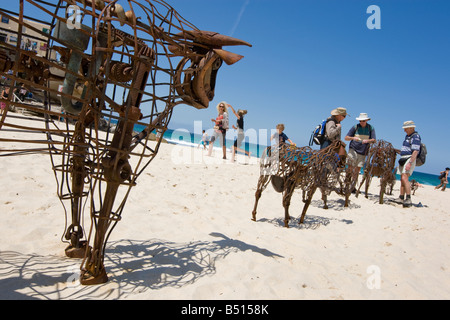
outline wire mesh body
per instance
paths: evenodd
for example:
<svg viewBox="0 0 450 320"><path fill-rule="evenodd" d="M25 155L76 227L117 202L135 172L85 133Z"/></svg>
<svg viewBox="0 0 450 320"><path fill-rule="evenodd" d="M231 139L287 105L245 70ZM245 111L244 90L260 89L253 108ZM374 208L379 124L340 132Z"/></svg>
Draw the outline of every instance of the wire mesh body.
<svg viewBox="0 0 450 320"><path fill-rule="evenodd" d="M341 141L335 141L329 146L321 150L314 150L309 147L297 147L284 144L280 146L267 147L264 152L260 164L260 175L255 196L255 203L252 215L252 220L256 221L256 214L258 202L262 193L267 186L271 182L276 191L282 193L283 197L282 203L285 210L285 217L284 222L286 228L288 224L290 218L289 213L290 200L295 189L302 189L304 205L301 217L299 223L303 223L306 213L315 191L319 188L322 193L324 201L326 201L326 195L333 191L337 191L343 166L345 162L345 157L337 155L342 145Z"/></svg>
<svg viewBox="0 0 450 320"><path fill-rule="evenodd" d="M392 144L383 140L378 140L376 143L370 146L364 167L363 178L356 194L358 195L362 186L365 181L365 197L368 198L368 190L373 177L380 177L380 184L379 203L383 205L384 194L392 190L396 180L394 170L397 153Z"/></svg>
<svg viewBox="0 0 450 320"><path fill-rule="evenodd" d="M0 74L7 79L5 86L10 94L1 100L4 105L0 120L0 130L18 130L35 139L12 140L0 135L0 156L49 152L58 187L58 194L65 206L66 215L70 215L70 223L65 232L65 238L69 244L66 252L69 257L85 257L82 284L94 284L108 281L103 262L107 240L116 223L120 221L130 189L136 185L137 179L157 154L175 105L186 104L198 109L207 108L214 96L217 73L223 62L231 65L243 57L224 50L221 46L234 45L250 45L244 41L200 30L183 18L165 2L157 0L135 1L88 0L80 1L60 1L20 0L20 12L14 14L0 9L0 13L17 24L17 44L0 43ZM25 30L33 30L45 43L46 55L42 56L22 46ZM45 120L37 119L34 125L21 126L9 120L14 110L41 115ZM46 28L38 29L27 14L27 10L38 13ZM91 227L88 236L82 225L84 207L89 208ZM22 100L15 94L19 88L32 92L37 101ZM21 142L28 145L23 148L17 147Z"/></svg>

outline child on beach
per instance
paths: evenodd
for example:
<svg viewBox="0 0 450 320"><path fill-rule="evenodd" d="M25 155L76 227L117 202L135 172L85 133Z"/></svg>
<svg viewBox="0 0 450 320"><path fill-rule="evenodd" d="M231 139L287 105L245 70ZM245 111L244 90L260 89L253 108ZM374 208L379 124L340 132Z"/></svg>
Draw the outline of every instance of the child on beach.
<svg viewBox="0 0 450 320"><path fill-rule="evenodd" d="M271 140L277 139L276 138L277 135L279 140L279 142L278 140L279 145L285 144L287 140L290 144L295 146L295 143L291 140L288 137L284 132L285 127L284 124L277 124L276 128L278 133L279 134L272 134L271 136Z"/></svg>

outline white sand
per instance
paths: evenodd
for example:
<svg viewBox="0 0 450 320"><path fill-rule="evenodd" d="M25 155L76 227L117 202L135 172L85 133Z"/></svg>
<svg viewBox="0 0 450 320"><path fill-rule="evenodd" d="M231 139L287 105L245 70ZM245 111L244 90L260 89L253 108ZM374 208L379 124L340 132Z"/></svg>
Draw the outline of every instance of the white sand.
<svg viewBox="0 0 450 320"><path fill-rule="evenodd" d="M302 209L301 194L297 191L292 200L290 229L282 228L284 212L279 194L270 186L263 193L258 209L257 222L250 221L259 171L256 158L249 165L246 157L240 156L236 164L222 160L220 151L207 160L206 150L163 144L157 157L142 175L131 192L122 218L109 239L105 262L110 280L106 284L95 286L82 286L77 283L80 261L66 258L64 252L66 244L61 242L65 221L63 208L56 194L56 181L47 155L0 157L1 186L0 201L1 230L0 235L0 299L274 299L450 299L450 250L448 192L436 191L431 185L418 189L412 199L415 206L420 202L423 206L406 209L394 204L378 204L378 179L372 181L369 198L351 196L350 208L343 208L343 199L335 194L329 196L330 209L324 211L318 192L308 211L304 225L297 224ZM400 183L396 183L393 195L385 199L398 197ZM0 138L16 134L0 130ZM195 161L180 162L182 155ZM85 228L89 230L89 217L85 217Z"/></svg>

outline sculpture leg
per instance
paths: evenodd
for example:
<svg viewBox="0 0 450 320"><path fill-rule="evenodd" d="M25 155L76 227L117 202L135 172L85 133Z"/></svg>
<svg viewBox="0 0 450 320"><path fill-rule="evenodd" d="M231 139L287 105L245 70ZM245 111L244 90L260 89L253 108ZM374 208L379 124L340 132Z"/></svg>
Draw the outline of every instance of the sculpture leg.
<svg viewBox="0 0 450 320"><path fill-rule="evenodd" d="M366 174L364 173L362 180L356 192L355 196L358 197L360 192L360 190L366 180Z"/></svg>
<svg viewBox="0 0 450 320"><path fill-rule="evenodd" d="M386 181L383 178L381 181L380 191L380 195L379 204L383 204L384 202L384 195L387 185Z"/></svg>
<svg viewBox="0 0 450 320"><path fill-rule="evenodd" d="M86 253L87 241L82 240L84 233L81 224L81 218L83 198L88 194L84 191L85 183L85 179L88 174L86 162L87 148L84 137L85 127L80 119L76 124L73 139L70 143L74 142L73 150L70 151L68 157L63 157L64 161L61 168L62 180L68 191L68 194L59 194L61 200L65 200L69 199L71 202L71 224L67 229L65 235L65 239L69 241L69 244L65 251L66 256L70 258L84 258ZM54 167L55 175L59 171L58 167Z"/></svg>
<svg viewBox="0 0 450 320"><path fill-rule="evenodd" d="M94 218L97 226L95 234L93 247L89 251L85 267L82 271L80 278L81 285L91 285L104 283L108 281L106 270L103 263L104 259L104 248L106 235L111 221L111 217L112 209L119 185L118 183L108 183L105 195L105 200L98 217Z"/></svg>
<svg viewBox="0 0 450 320"><path fill-rule="evenodd" d="M268 183L271 176L267 175L261 175L258 181L258 185L257 190L255 193L255 202L254 207L252 213L252 220L256 222L257 207L259 200L262 194Z"/></svg>
<svg viewBox="0 0 450 320"><path fill-rule="evenodd" d="M306 215L306 213L311 202L314 194L316 190L315 188L308 192L308 195L303 208L301 217L299 223L300 224L302 224ZM326 195L325 198L326 200Z"/></svg>
<svg viewBox="0 0 450 320"><path fill-rule="evenodd" d="M368 198L368 192L371 180L371 179L370 175L369 178L368 176L366 180L365 191L365 198Z"/></svg>
<svg viewBox="0 0 450 320"><path fill-rule="evenodd" d="M134 121L138 119L139 109L135 108L131 108L130 117L132 121L119 121L108 155L100 161L102 165L106 184L106 188L103 201L102 201L99 213L91 212L93 223L96 228L93 246L88 254L85 266L80 277L81 284L86 285L98 284L107 282L108 278L103 264L106 236L111 223L118 220L117 216L113 211L114 202L120 185L127 181L129 181L132 173L131 167L128 161L129 154L129 150L132 140L132 136Z"/></svg>
<svg viewBox="0 0 450 320"><path fill-rule="evenodd" d="M285 215L284 224L286 228L289 228L289 224L290 218L289 212L290 202L295 189L295 182L290 180L289 179L286 183L286 187L283 193L283 206L285 210Z"/></svg>
<svg viewBox="0 0 450 320"><path fill-rule="evenodd" d="M257 208L258 202L261 196L262 192L262 190L261 189L257 189L257 191L255 193L255 202L254 207L252 213L252 219L250 220L256 221Z"/></svg>
<svg viewBox="0 0 450 320"><path fill-rule="evenodd" d="M345 178L344 189L345 200L344 207L348 207L349 205L349 198L353 190L355 189L358 178L358 172L360 168L356 167L349 167L345 174Z"/></svg>
<svg viewBox="0 0 450 320"><path fill-rule="evenodd" d="M322 190L322 199L324 203L323 209L328 209L327 200L327 196Z"/></svg>

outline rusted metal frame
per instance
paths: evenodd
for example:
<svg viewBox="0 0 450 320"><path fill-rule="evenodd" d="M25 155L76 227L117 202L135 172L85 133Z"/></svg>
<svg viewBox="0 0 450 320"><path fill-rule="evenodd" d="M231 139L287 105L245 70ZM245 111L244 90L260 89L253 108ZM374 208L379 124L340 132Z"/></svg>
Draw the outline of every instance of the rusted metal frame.
<svg viewBox="0 0 450 320"><path fill-rule="evenodd" d="M58 94L63 94L58 91L50 88L46 85L41 85L29 80L23 78L17 77L14 75L8 75L9 78L15 82L20 82L25 84L30 87L34 87L36 89L42 90L45 92L50 92ZM22 107L22 108L37 112L45 113L56 116L61 114L52 111L41 108L37 108L37 109L31 105L24 103L10 101L8 102L10 105L17 106ZM75 118L72 116L66 115L68 117ZM16 86L12 87L16 89ZM83 101L78 99L77 99L79 101ZM75 96L74 99L76 99Z"/></svg>
<svg viewBox="0 0 450 320"><path fill-rule="evenodd" d="M61 133L61 130L59 129L46 129L37 127L33 127L18 125L11 123L6 122L4 125L5 127L9 127L19 129L21 129L21 132L26 132L31 133L35 132L36 133L49 133L54 134L56 135ZM71 132L67 132L68 135Z"/></svg>
<svg viewBox="0 0 450 320"><path fill-rule="evenodd" d="M40 9L49 15L61 22L66 23L67 21L67 19L66 18L62 18L54 13L45 8L40 5L38 5L35 1L31 0L25 0L34 6ZM77 30L79 31L88 35L90 34L86 31L82 29ZM70 46L67 46L66 44L66 46L70 48ZM22 1L24 0L19 0Z"/></svg>

